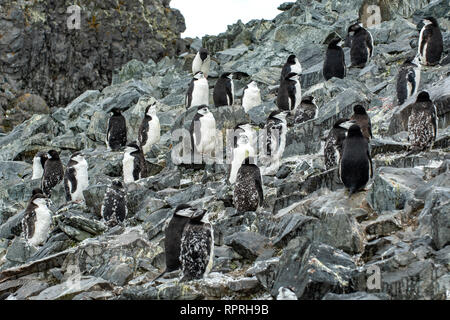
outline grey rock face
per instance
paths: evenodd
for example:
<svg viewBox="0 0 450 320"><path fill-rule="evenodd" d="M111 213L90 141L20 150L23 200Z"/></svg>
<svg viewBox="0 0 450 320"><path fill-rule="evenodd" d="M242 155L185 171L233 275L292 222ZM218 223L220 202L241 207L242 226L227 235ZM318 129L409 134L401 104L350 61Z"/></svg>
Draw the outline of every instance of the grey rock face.
<svg viewBox="0 0 450 320"><path fill-rule="evenodd" d="M165 56L176 56L184 46L179 34L185 30L185 20L178 10L170 8L168 2L156 0L113 2L106 4L83 1L79 3L80 22L79 29L67 29L75 15L67 10L73 3L69 1L59 1L51 3L38 2L31 4L24 4L18 1L14 1L2 4L3 9L0 18L0 26L5 32L0 43L0 55L7 57L0 62L1 73L9 79L18 81L19 90L26 92L39 92L44 99L52 107L64 105L86 90L94 88L102 88L110 84L113 71L133 58L145 61L151 59L158 60Z"/></svg>

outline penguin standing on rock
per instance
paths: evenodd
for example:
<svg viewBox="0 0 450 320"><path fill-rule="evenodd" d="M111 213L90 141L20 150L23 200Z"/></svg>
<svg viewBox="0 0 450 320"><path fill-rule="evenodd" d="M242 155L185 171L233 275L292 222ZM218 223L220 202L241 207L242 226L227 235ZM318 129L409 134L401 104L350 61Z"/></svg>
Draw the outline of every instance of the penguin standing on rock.
<svg viewBox="0 0 450 320"><path fill-rule="evenodd" d="M302 68L300 63L298 59L295 55L290 55L287 60L282 69L281 75L280 82L282 82L288 74L293 73L300 75L302 71Z"/></svg>
<svg viewBox="0 0 450 320"><path fill-rule="evenodd" d="M358 124L364 136L369 142L372 137L373 139L372 131L371 120L364 107L360 105L355 105L354 108L354 113L350 119L352 121L353 121L357 124Z"/></svg>
<svg viewBox="0 0 450 320"><path fill-rule="evenodd" d="M436 107L431 100L428 92L422 91L418 96L416 102L411 107L411 113L408 119L408 139L411 145L412 153L423 151L431 148L437 136L437 112Z"/></svg>
<svg viewBox="0 0 450 320"><path fill-rule="evenodd" d="M64 176L64 168L59 156L58 152L54 150L50 150L47 155L48 159L45 163L43 176L41 182L41 188L46 196L50 198L51 194L51 190L59 183L63 180Z"/></svg>
<svg viewBox="0 0 450 320"><path fill-rule="evenodd" d="M41 179L43 175L45 163L47 159L47 153L43 152L38 152L33 159L32 176L32 180L37 179Z"/></svg>
<svg viewBox="0 0 450 320"><path fill-rule="evenodd" d="M255 134L250 124L239 124L234 131L238 133L238 137L235 137L233 146L232 155L229 178L229 182L232 184L235 184L238 172L242 164L246 157L246 153L253 157L256 155L255 149L256 145L256 139Z"/></svg>
<svg viewBox="0 0 450 320"><path fill-rule="evenodd" d="M192 216L195 212L195 209L190 206L186 204L182 204L177 206L174 212L173 216L168 225L165 231L165 237L164 241L166 269L161 275L154 279L155 280L167 273L172 272L181 268L180 254L181 248L181 240L184 228L187 224Z"/></svg>
<svg viewBox="0 0 450 320"><path fill-rule="evenodd" d="M200 71L195 74L189 86L186 96L185 105L187 109L191 107L202 105L209 105L209 87L208 82L203 73Z"/></svg>
<svg viewBox="0 0 450 320"><path fill-rule="evenodd" d="M41 189L34 189L32 193L31 199L26 209L22 222L22 228L25 238L30 245L36 247L44 244L48 237L51 228L52 220L52 214L49 208L48 209L49 202L48 198L43 194Z"/></svg>
<svg viewBox="0 0 450 320"><path fill-rule="evenodd" d="M233 105L234 101L234 91L233 76L231 72L223 73L217 81L213 93L213 97L214 103L216 107L225 106L229 106Z"/></svg>
<svg viewBox="0 0 450 320"><path fill-rule="evenodd" d="M418 92L418 88L420 83L420 75L421 69L418 57L414 58L415 59L409 58L407 59L400 68L397 79L397 85L396 87L397 91L397 95L398 105L401 105L407 100Z"/></svg>
<svg viewBox="0 0 450 320"><path fill-rule="evenodd" d="M335 122L334 126L330 131L326 139L324 151L325 163L326 171L336 166L340 163L340 159L342 155L342 148L343 142L346 136L347 128L340 125L346 122L350 119L342 118Z"/></svg>
<svg viewBox="0 0 450 320"><path fill-rule="evenodd" d="M181 252L180 257L183 274L181 281L188 281L197 279L201 279L209 273L213 265L214 249L214 234L212 225L211 225L208 220L207 210L197 210L189 220L184 229L181 241Z"/></svg>
<svg viewBox="0 0 450 320"><path fill-rule="evenodd" d="M192 72L194 75L201 71L204 75L206 79L207 78L209 73L211 59L207 49L203 48L201 48L196 55L193 61L192 68Z"/></svg>
<svg viewBox="0 0 450 320"><path fill-rule="evenodd" d="M302 123L308 121L317 117L318 113L318 109L315 103L315 101L314 97L310 96L305 96L307 97L303 97L299 108L297 108L295 115L295 123Z"/></svg>
<svg viewBox="0 0 450 320"><path fill-rule="evenodd" d="M106 142L108 149L115 151L125 146L127 142L127 134L126 121L124 117L121 112L121 110L117 108L114 108L109 112L113 113L108 122Z"/></svg>
<svg viewBox="0 0 450 320"><path fill-rule="evenodd" d="M147 178L147 171L145 158L143 153L139 146L134 142L132 142L126 146L123 159L123 173L124 183L128 183L136 181L143 178Z"/></svg>
<svg viewBox="0 0 450 320"><path fill-rule="evenodd" d="M336 77L342 79L346 76L346 68L344 52L342 48L339 44L341 42L341 38L334 38L329 44L326 53L325 60L323 66L323 75L325 80L329 80L333 77Z"/></svg>
<svg viewBox="0 0 450 320"><path fill-rule="evenodd" d="M264 199L261 172L257 165L253 163L253 159L248 157L249 153L247 152L247 156L238 171L236 183L234 190L233 202L237 211L240 212L256 211L261 204L262 206Z"/></svg>
<svg viewBox="0 0 450 320"><path fill-rule="evenodd" d="M299 79L299 75L296 73L289 73L282 81L278 90L277 103L278 108L283 111L283 110L288 111L295 111L301 102L301 87Z"/></svg>
<svg viewBox="0 0 450 320"><path fill-rule="evenodd" d="M145 113L144 119L143 119L139 129L139 143L144 155L150 151L152 146L160 141L160 124L159 119L156 113L156 106L147 106Z"/></svg>
<svg viewBox="0 0 450 320"><path fill-rule="evenodd" d="M198 110L193 119L190 126L191 145L193 150L193 156L197 155L202 157L202 159L205 159L211 155L215 149L216 143L216 122L214 117L206 105L198 106Z"/></svg>
<svg viewBox="0 0 450 320"><path fill-rule="evenodd" d="M439 64L443 50L443 39L441 31L437 21L434 17L428 17L423 20L424 24L421 30L419 38L418 53L420 57L420 61L423 65L432 66Z"/></svg>
<svg viewBox="0 0 450 320"><path fill-rule="evenodd" d="M352 67L363 68L369 61L369 60L373 55L373 48L374 50L373 42L373 38L370 32L357 23L355 23L348 28L348 42L350 42L351 49L350 52Z"/></svg>
<svg viewBox="0 0 450 320"><path fill-rule="evenodd" d="M287 125L287 111L273 111L269 116L264 131L262 144L264 148L263 152L260 156L261 164L261 171L263 175L275 175L280 166L280 162L286 145Z"/></svg>
<svg viewBox="0 0 450 320"><path fill-rule="evenodd" d="M261 96L260 91L256 82L254 81L253 81L245 87L243 92L242 105L245 111L246 112L247 112L254 107L255 107L262 104Z"/></svg>
<svg viewBox="0 0 450 320"><path fill-rule="evenodd" d="M126 193L125 193L123 184L119 179L115 179L107 189L105 194L101 208L101 215L103 219L108 225L113 226L124 221L128 214Z"/></svg>
<svg viewBox="0 0 450 320"><path fill-rule="evenodd" d="M372 161L370 156L368 143L366 139L363 135L360 128L357 124L353 124L349 129L346 137L343 143L343 153L340 160L339 171L339 175L342 182L349 191L350 196L365 187L369 180L373 175Z"/></svg>
<svg viewBox="0 0 450 320"><path fill-rule="evenodd" d="M86 190L89 185L88 180L88 164L87 162L80 152L75 152L71 157L67 166L64 177L64 184L66 196L66 201L73 201L77 202L84 201L83 191Z"/></svg>

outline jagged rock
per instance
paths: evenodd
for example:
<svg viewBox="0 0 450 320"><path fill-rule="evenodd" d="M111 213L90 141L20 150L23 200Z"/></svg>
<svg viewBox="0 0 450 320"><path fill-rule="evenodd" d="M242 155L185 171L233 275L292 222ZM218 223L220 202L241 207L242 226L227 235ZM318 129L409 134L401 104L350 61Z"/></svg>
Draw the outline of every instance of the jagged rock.
<svg viewBox="0 0 450 320"><path fill-rule="evenodd" d="M373 209L379 213L386 211L403 209L407 200L413 197L414 191L415 189L424 184L423 178L423 171L419 169L382 167L377 169L372 187L367 194L367 201Z"/></svg>
<svg viewBox="0 0 450 320"><path fill-rule="evenodd" d="M272 296L277 296L279 287L291 287L299 299L321 299L329 292L338 294L349 293L353 291L351 279L356 272L356 267L355 263L351 257L343 252L327 245L316 243L311 243L304 238L295 238L289 243L280 259L280 263L276 273L276 277L271 292Z"/></svg>
<svg viewBox="0 0 450 320"><path fill-rule="evenodd" d="M382 237L387 236L393 233L402 229L401 224L401 212L394 212L392 213L385 213L379 217L375 220L368 223L365 227L365 232L369 235L376 237Z"/></svg>
<svg viewBox="0 0 450 320"><path fill-rule="evenodd" d="M249 232L239 232L225 238L225 244L232 247L236 252L245 258L251 260L255 259L262 253L266 246L268 246L268 242L266 238L262 236L257 233Z"/></svg>
<svg viewBox="0 0 450 320"><path fill-rule="evenodd" d="M13 294L12 294L6 299L9 300L24 300L36 295L37 295L44 290L49 287L49 284L43 281L39 280L31 280L25 284Z"/></svg>

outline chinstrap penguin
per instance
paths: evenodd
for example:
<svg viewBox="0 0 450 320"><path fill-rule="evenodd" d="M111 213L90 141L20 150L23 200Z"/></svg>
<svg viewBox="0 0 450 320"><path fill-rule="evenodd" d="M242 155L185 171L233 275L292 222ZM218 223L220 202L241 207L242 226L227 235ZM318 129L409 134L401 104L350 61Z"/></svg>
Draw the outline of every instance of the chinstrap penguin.
<svg viewBox="0 0 450 320"><path fill-rule="evenodd" d="M420 81L420 75L421 69L420 64L417 57L413 58L415 59L409 58L407 59L400 68L397 78L397 82L396 86L397 96L398 105L401 105L407 100L418 92Z"/></svg>
<svg viewBox="0 0 450 320"><path fill-rule="evenodd" d="M50 232L52 221L52 214L49 208L49 199L44 195L40 189L34 189L31 199L26 209L22 222L22 229L25 238L30 245L36 247L44 244L46 241Z"/></svg>
<svg viewBox="0 0 450 320"><path fill-rule="evenodd" d="M155 105L151 106L147 106L144 118L141 123L139 130L139 143L144 155L150 151L152 146L160 141L160 124L159 119L156 113L156 106Z"/></svg>
<svg viewBox="0 0 450 320"><path fill-rule="evenodd" d="M344 52L342 48L339 44L342 40L339 38L334 38L329 44L327 49L325 58L323 66L323 75L325 80L329 80L333 77L335 77L343 79L346 75L346 70L345 57Z"/></svg>
<svg viewBox="0 0 450 320"><path fill-rule="evenodd" d="M47 153L45 152L38 152L33 159L32 176L31 180L37 179L41 179L43 175L45 163L47 159Z"/></svg>
<svg viewBox="0 0 450 320"><path fill-rule="evenodd" d="M297 109L301 102L301 87L299 79L299 75L295 73L289 73L282 81L278 90L277 101L277 105L280 110L293 111Z"/></svg>
<svg viewBox="0 0 450 320"><path fill-rule="evenodd" d="M214 87L213 94L213 100L216 107L233 105L234 101L234 91L233 74L229 72L224 72L217 81Z"/></svg>
<svg viewBox="0 0 450 320"><path fill-rule="evenodd" d="M147 167L145 158L143 153L139 146L134 142L132 142L126 146L122 163L123 163L123 173L124 183L128 183L136 181L143 178L147 178Z"/></svg>
<svg viewBox="0 0 450 320"><path fill-rule="evenodd" d="M432 147L437 135L437 112L436 107L430 98L428 92L422 91L418 96L415 103L411 107L411 113L408 119L408 137L411 147L411 153L428 150Z"/></svg>
<svg viewBox="0 0 450 320"><path fill-rule="evenodd" d="M443 39L441 31L437 21L434 17L428 17L423 20L424 25L420 32L418 47L418 53L420 57L420 61L423 65L432 66L439 64L442 55L443 49Z"/></svg>
<svg viewBox="0 0 450 320"><path fill-rule="evenodd" d="M246 151L246 157L239 169L235 186L234 188L233 201L235 207L238 212L256 211L258 207L263 205L264 199L262 177L259 167L254 163L254 159L249 158L249 153Z"/></svg>
<svg viewBox="0 0 450 320"><path fill-rule="evenodd" d="M216 122L214 117L206 105L198 106L198 110L193 119L190 126L191 145L193 151L192 155L194 158L194 163L201 164L203 160L211 160L213 154L215 150L216 142Z"/></svg>
<svg viewBox="0 0 450 320"><path fill-rule="evenodd" d="M262 135L263 140L261 145L263 150L260 151L260 157L259 157L261 164L260 168L263 175L272 175L276 174L280 166L283 153L286 145L287 125L287 121L286 119L288 112L284 111L273 111L268 117L265 128Z"/></svg>
<svg viewBox="0 0 450 320"><path fill-rule="evenodd" d="M257 84L254 80L251 83L246 86L243 92L242 105L245 111L246 112L247 112L254 107L258 106L262 104L261 94Z"/></svg>
<svg viewBox="0 0 450 320"><path fill-rule="evenodd" d="M348 42L350 45L351 66L361 68L365 66L373 55L374 46L373 45L373 38L370 32L364 28L358 23L355 23L348 28Z"/></svg>
<svg viewBox="0 0 450 320"><path fill-rule="evenodd" d="M88 164L86 160L80 152L75 152L71 157L67 166L64 177L64 184L66 196L66 201L76 201L74 202L84 201L83 191L86 190L89 185L88 178Z"/></svg>
<svg viewBox="0 0 450 320"><path fill-rule="evenodd" d="M347 135L343 143L343 151L342 156L340 159L339 172L339 176L342 182L349 191L349 196L359 191L366 186L369 180L373 175L372 161L370 156L368 142L362 133L360 128L357 124L353 124L348 130Z"/></svg>
<svg viewBox="0 0 450 320"><path fill-rule="evenodd" d="M256 156L257 140L256 132L250 124L240 124L236 126L234 131L235 137L234 135L233 147L231 157L231 161L229 173L229 177L228 181L232 184L236 183L236 178L240 167L247 156L246 157L247 152L252 157Z"/></svg>
<svg viewBox="0 0 450 320"><path fill-rule="evenodd" d="M203 73L200 71L195 74L189 86L186 94L185 105L187 109L191 107L195 107L201 105L209 105L209 87L208 82Z"/></svg>
<svg viewBox="0 0 450 320"><path fill-rule="evenodd" d="M101 208L101 214L102 218L109 226L113 226L124 221L126 218L128 213L126 191L125 193L124 187L121 181L115 178L107 189L105 194Z"/></svg>
<svg viewBox="0 0 450 320"><path fill-rule="evenodd" d="M350 119L350 120L356 122L354 123L358 124L364 136L368 141L372 138L373 138L372 131L371 120L365 109L362 105L355 105L353 109L354 113Z"/></svg>
<svg viewBox="0 0 450 320"><path fill-rule="evenodd" d="M204 75L206 79L207 78L209 73L211 59L207 49L203 48L201 48L196 55L193 61L192 66L192 74L196 74L201 71Z"/></svg>
<svg viewBox="0 0 450 320"><path fill-rule="evenodd" d="M111 117L109 118L107 131L107 135L106 140L107 148L114 151L119 149L125 146L127 142L127 134L126 121L124 117L121 112L121 110L117 108L113 108L110 112L112 113Z"/></svg>
<svg viewBox="0 0 450 320"><path fill-rule="evenodd" d="M197 210L189 220L184 229L181 241L181 248L180 257L183 274L181 281L188 281L196 279L201 279L209 273L212 267L214 254L214 234L212 225L208 220L208 215L206 210Z"/></svg>
<svg viewBox="0 0 450 320"><path fill-rule="evenodd" d="M50 150L47 155L47 160L44 167L44 172L41 183L41 188L46 196L50 198L52 189L63 180L64 176L64 168L59 156L58 152L54 150Z"/></svg>
<svg viewBox="0 0 450 320"><path fill-rule="evenodd" d="M295 55L290 55L287 60L282 69L280 80L281 83L289 73L295 73L299 75L302 73L302 68L300 63L298 59Z"/></svg>

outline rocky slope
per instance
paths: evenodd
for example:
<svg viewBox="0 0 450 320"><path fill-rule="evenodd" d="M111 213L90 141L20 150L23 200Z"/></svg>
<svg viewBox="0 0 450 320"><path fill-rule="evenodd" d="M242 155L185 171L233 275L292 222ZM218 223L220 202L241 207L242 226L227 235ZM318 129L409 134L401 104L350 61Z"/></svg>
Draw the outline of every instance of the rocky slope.
<svg viewBox="0 0 450 320"><path fill-rule="evenodd" d="M67 105L48 114L36 114L7 134L0 135L0 296L9 299L274 299L280 287L289 287L299 299L447 299L450 288L450 236L449 205L450 191L449 118L450 114L449 11L448 1L381 1L384 22L371 28L375 45L375 56L364 69L350 69L345 79L322 80L321 69L327 41L337 34L343 37L348 25L358 19L360 8L375 1L316 1L299 0L279 7L285 11L272 21L252 21L247 24L237 23L221 35L203 38L203 45L213 51L218 63L213 62L209 80L211 88L223 70L238 72L235 86L238 99L245 85L252 80L257 81L263 94L263 105L245 114L239 103L232 107L210 108L222 132L245 120L260 126L275 107L277 84L284 60L292 52L298 56L304 70L301 79L304 94L314 96L320 109L318 118L289 128L287 145L280 169L275 177L264 177L265 204L258 212L237 213L231 204L232 188L225 182L227 165L216 164L207 183L202 183L203 171L172 164L171 151L178 141L172 141L171 133L189 124L194 112L184 110L184 94L191 78L189 72L193 54L202 44L198 39L191 44L192 51L175 58L165 57L158 62L133 60L114 73L111 85L101 90L87 91ZM395 104L396 75L404 58L416 52L420 17L431 14L438 18L444 37L444 56L440 66L422 68L420 90L428 90L437 107L439 116L439 135L432 151L408 156L404 121L408 114L408 103L402 108ZM46 244L37 250L28 247L21 236L20 221L31 191L40 181L31 180L31 160L35 153L50 148L60 150L64 164L74 150L82 150L89 164L90 187L85 192L86 204L65 204L62 185L54 191L54 228ZM147 159L152 176L127 186L129 216L125 224L109 229L100 220L100 207L106 187L113 177L121 177L123 152L106 152L105 142L107 110L115 106L125 110L130 140L135 138L145 107L152 102L157 102L162 138ZM150 281L164 269L164 228L177 205L186 202L209 209L215 231L214 271L206 279L181 283L178 276L156 282ZM368 107L374 128L371 144L376 172L368 188L349 199L339 181L336 168L325 172L323 157L323 139L336 118L350 115L356 101ZM380 289L370 287L373 271L380 270ZM349 51L346 47L346 60L349 65Z"/></svg>
<svg viewBox="0 0 450 320"><path fill-rule="evenodd" d="M18 99L25 93L38 95L44 100L43 104L52 107L64 106L85 91L91 89L102 89L110 84L113 71L134 58L147 62L150 58L157 61L166 56L174 56L184 50L184 42L179 36L185 29L184 19L178 10L170 8L167 0L124 1L120 0L104 1L60 1L1 1L0 2L0 87L0 130L9 131L15 124L25 120L18 115L31 110ZM74 5L79 6L79 28L68 29L72 24L74 13L67 9ZM33 108L31 113L44 113L37 108Z"/></svg>

